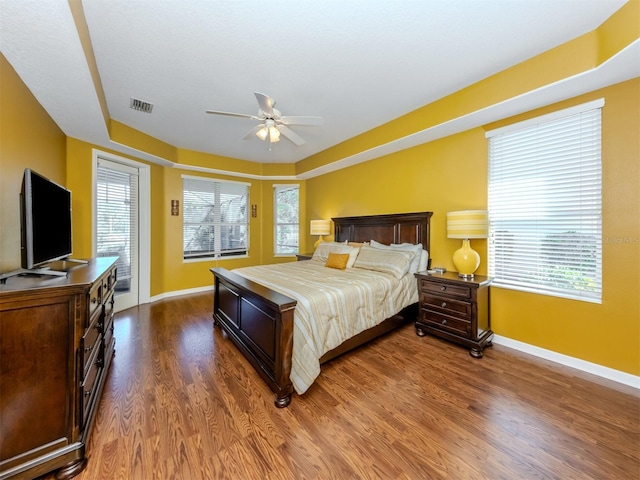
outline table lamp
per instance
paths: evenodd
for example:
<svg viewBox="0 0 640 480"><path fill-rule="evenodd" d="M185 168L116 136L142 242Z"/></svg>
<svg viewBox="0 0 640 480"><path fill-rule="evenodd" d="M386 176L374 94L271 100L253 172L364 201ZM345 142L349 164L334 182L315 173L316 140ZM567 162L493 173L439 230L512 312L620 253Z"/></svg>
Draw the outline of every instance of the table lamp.
<svg viewBox="0 0 640 480"><path fill-rule="evenodd" d="M453 256L453 262L458 272L458 276L464 278L473 278L475 272L480 264L480 255L470 247L470 239L477 238L486 238L488 230L488 212L485 210L467 210L463 211L447 212L447 234L448 238L457 238L463 240L462 247L455 252Z"/></svg>
<svg viewBox="0 0 640 480"><path fill-rule="evenodd" d="M330 220L311 220L310 225L310 235L318 235L319 239L314 243L314 250L321 243L324 241L322 237L324 235L328 235L330 232Z"/></svg>

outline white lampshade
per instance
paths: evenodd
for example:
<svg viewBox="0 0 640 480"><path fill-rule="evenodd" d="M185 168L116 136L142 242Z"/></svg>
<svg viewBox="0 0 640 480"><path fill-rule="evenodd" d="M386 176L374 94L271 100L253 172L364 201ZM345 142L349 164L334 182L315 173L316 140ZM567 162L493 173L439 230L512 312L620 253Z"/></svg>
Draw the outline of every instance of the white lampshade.
<svg viewBox="0 0 640 480"><path fill-rule="evenodd" d="M256 134L260 139L264 141L267 137L269 132L267 128L268 127L262 127L261 129L256 132Z"/></svg>
<svg viewBox="0 0 640 480"><path fill-rule="evenodd" d="M463 211L447 212L447 234L448 238L463 239L462 247L455 251L452 259L460 277L467 278L473 278L475 272L480 264L480 257L478 253L471 248L469 239L478 238L486 238L488 231L488 212L485 210L467 210Z"/></svg>
<svg viewBox="0 0 640 480"><path fill-rule="evenodd" d="M488 212L485 210L466 210L462 211L447 212L447 238L467 239L480 238L486 238L488 231Z"/></svg>
<svg viewBox="0 0 640 480"><path fill-rule="evenodd" d="M274 143L279 142L280 138L280 132L274 120L270 119L266 119L264 125L255 133L259 138L264 141L268 138L270 143Z"/></svg>
<svg viewBox="0 0 640 480"><path fill-rule="evenodd" d="M310 225L310 235L328 235L330 232L330 220L311 220Z"/></svg>
<svg viewBox="0 0 640 480"><path fill-rule="evenodd" d="M279 141L280 137L280 133L277 127L275 126L270 126L269 129L269 136L270 142L274 143Z"/></svg>

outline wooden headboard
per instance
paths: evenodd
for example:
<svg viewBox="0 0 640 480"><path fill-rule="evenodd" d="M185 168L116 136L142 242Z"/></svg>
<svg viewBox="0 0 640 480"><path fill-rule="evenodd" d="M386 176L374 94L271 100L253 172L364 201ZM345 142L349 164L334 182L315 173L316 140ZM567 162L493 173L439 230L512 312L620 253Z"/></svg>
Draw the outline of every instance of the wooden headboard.
<svg viewBox="0 0 640 480"><path fill-rule="evenodd" d="M331 218L335 226L334 241L366 242L372 239L384 244L399 243L422 243L423 247L431 256L430 245L430 218L433 212L411 213Z"/></svg>

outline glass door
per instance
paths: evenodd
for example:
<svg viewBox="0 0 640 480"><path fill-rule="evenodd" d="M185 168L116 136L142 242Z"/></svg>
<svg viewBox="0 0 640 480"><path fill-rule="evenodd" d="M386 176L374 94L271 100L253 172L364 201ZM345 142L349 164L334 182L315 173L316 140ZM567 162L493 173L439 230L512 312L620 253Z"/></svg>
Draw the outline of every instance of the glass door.
<svg viewBox="0 0 640 480"><path fill-rule="evenodd" d="M137 168L108 160L99 157L97 163L96 202L96 232L97 256L101 257L110 256L117 256L117 282L115 288L115 310L120 311L139 304L138 286L139 282L139 192L138 183L139 172Z"/></svg>

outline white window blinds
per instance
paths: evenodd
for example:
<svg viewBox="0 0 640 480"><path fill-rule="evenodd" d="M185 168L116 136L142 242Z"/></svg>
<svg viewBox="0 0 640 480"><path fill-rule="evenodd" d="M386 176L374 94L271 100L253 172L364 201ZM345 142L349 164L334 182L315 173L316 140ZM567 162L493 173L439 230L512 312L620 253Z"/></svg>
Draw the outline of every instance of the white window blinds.
<svg viewBox="0 0 640 480"><path fill-rule="evenodd" d="M248 184L242 183L216 181L200 177L193 177L183 176L183 254L185 259L194 258L246 255L248 250L248 217L247 213L249 188Z"/></svg>
<svg viewBox="0 0 640 480"><path fill-rule="evenodd" d="M138 169L99 158L97 169L96 198L97 204L96 209L97 215L96 228L97 256L115 256L119 257L117 264L117 276L116 293L130 291L133 270L137 264L138 250L138 208L137 204L138 194Z"/></svg>
<svg viewBox="0 0 640 480"><path fill-rule="evenodd" d="M294 254L298 252L299 240L299 185L274 185L275 239L275 243L274 254L281 255Z"/></svg>
<svg viewBox="0 0 640 480"><path fill-rule="evenodd" d="M489 271L494 280L494 285L575 299L600 302L602 294L601 173L601 108L605 102L600 100L594 102L489 132L489 206L490 218Z"/></svg>

